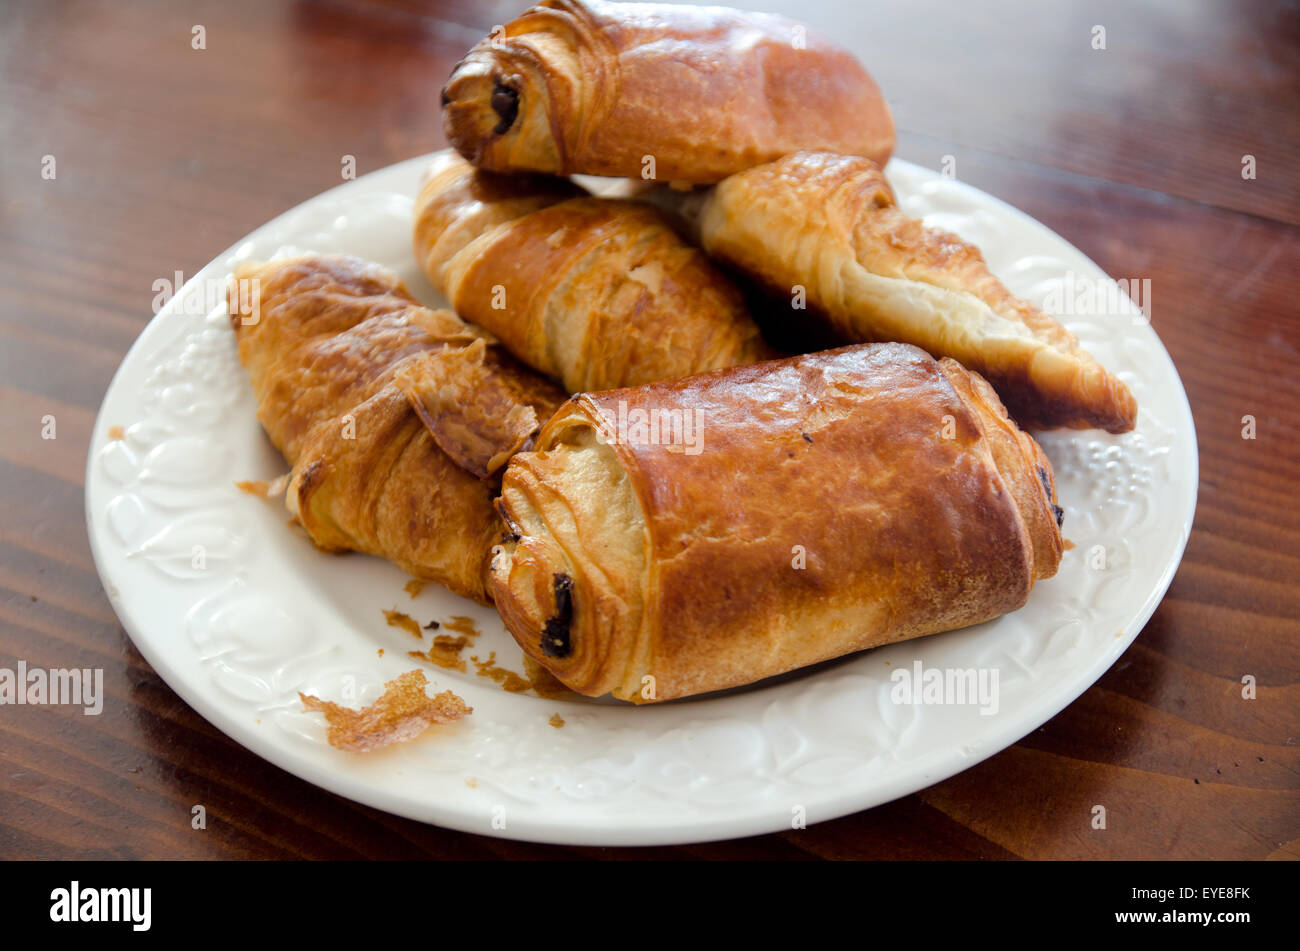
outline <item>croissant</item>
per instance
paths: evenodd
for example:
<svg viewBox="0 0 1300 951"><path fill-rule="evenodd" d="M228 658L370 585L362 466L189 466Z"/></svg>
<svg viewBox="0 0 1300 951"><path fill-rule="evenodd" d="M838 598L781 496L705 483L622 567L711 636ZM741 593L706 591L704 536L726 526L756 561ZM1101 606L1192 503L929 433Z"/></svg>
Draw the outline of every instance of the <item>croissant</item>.
<svg viewBox="0 0 1300 951"><path fill-rule="evenodd" d="M867 156L883 164L892 152L895 126L876 83L849 52L784 17L721 8L593 0L547 0L480 41L456 67L442 92L443 126L449 140L472 163L489 170L637 177L692 183L714 183L728 175L799 149L827 149Z"/></svg>
<svg viewBox="0 0 1300 951"><path fill-rule="evenodd" d="M1018 422L1031 427L1101 428L1118 434L1134 427L1138 406L1126 385L1095 361L1063 326L1029 302L1016 298L990 273L978 249L954 235L925 226L901 212L879 167L865 158L806 151L733 175L697 202L699 236L706 250L787 300L806 293L807 315L828 323L849 342L889 340L915 344L938 356L950 356L988 379ZM786 310L786 320L801 312Z"/></svg>
<svg viewBox="0 0 1300 951"><path fill-rule="evenodd" d="M540 424L563 400L562 392L518 366L449 311L422 308L391 271L349 256L310 256L267 263L247 262L237 269L230 287L230 308L240 359L248 371L265 431L293 468L285 503L320 550L355 550L385 557L414 576L439 582L458 594L488 603L483 574L488 554L502 532L494 510L495 474L514 451L529 444Z"/></svg>
<svg viewBox="0 0 1300 951"><path fill-rule="evenodd" d="M544 426L531 450L513 455L503 475L500 509L511 534L490 563L490 590L505 624L526 654L575 691L643 703L734 687L866 648L982 622L1023 606L1035 582L1055 574L1063 552L1052 468L1039 446L1012 422L989 384L951 359L936 360L908 344L871 344L724 370L667 383L573 397Z"/></svg>
<svg viewBox="0 0 1300 951"><path fill-rule="evenodd" d="M520 361L560 381L569 392L620 388L773 357L746 309L740 291L705 256L677 236L665 214L642 203L595 198L570 183L541 176L505 176L479 171L449 150L435 158L416 204L414 235L415 257L434 286L462 317L487 329Z"/></svg>

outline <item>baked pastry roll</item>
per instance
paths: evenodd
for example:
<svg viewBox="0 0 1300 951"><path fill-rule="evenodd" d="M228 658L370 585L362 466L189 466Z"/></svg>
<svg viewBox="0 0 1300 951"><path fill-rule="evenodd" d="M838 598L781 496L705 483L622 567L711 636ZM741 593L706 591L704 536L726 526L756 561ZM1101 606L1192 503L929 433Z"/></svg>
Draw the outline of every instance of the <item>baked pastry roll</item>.
<svg viewBox="0 0 1300 951"><path fill-rule="evenodd" d="M1126 385L1100 365L1064 327L1034 305L1013 295L990 273L978 249L952 234L928 227L901 212L880 167L864 158L805 151L732 176L697 202L699 237L706 249L789 302L798 287L806 292L807 311L786 310L789 321L807 316L827 322L849 342L888 340L915 344L935 355L951 357L987 378L1017 421L1029 427L1101 428L1113 433L1129 432L1135 424L1137 405Z"/></svg>
<svg viewBox="0 0 1300 951"><path fill-rule="evenodd" d="M493 505L498 471L512 452L529 444L538 427L564 399L556 388L522 368L449 311L421 307L391 271L349 256L310 256L267 263L247 262L236 270L229 294L240 358L250 377L264 429L292 467L285 503L318 547L326 551L355 550L384 557L416 577L437 581L458 594L487 603L484 575L486 557L502 532Z"/></svg>
<svg viewBox="0 0 1300 951"><path fill-rule="evenodd" d="M883 164L893 150L894 128L891 114L875 82L849 52L787 18L724 8L593 0L547 0L480 41L456 67L442 92L443 126L449 140L463 156L482 168L503 172L527 171L653 178L665 182L715 183L727 175L800 149L826 149L867 156Z"/></svg>
<svg viewBox="0 0 1300 951"><path fill-rule="evenodd" d="M737 287L698 249L681 240L665 214L642 203L592 197L571 183L542 176L505 176L479 171L449 149L435 158L416 204L414 234L415 257L432 283L462 317L487 329L519 360L562 383L571 392L622 387L767 359L776 354L765 345Z"/></svg>
<svg viewBox="0 0 1300 951"><path fill-rule="evenodd" d="M574 691L640 702L671 699L741 685L862 649L982 622L1023 606L1035 582L1056 573L1063 549L1052 469L1038 444L1012 423L990 385L951 359L937 360L907 344L872 344L838 349L642 387L573 397L543 428L532 449L513 456L503 475L500 509L510 533L491 563L489 588L506 626L527 654Z"/></svg>

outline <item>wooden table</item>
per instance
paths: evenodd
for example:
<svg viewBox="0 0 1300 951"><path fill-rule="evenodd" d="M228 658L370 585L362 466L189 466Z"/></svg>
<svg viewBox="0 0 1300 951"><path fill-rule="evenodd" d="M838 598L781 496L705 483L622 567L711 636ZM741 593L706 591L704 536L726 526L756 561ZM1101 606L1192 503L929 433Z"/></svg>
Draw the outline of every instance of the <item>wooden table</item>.
<svg viewBox="0 0 1300 951"><path fill-rule="evenodd" d="M1182 375L1197 423L1202 477L1195 527L1170 593L1126 655L1072 706L1011 748L948 781L873 810L801 830L738 841L651 850L544 847L443 830L360 807L300 781L232 743L176 697L135 650L111 609L91 561L83 514L83 471L95 413L116 366L150 317L154 280L195 272L233 241L281 211L339 182L342 155L355 155L359 175L442 146L437 91L454 63L480 35L520 10L522 2L343 2L57 3L32 0L0 7L0 196L0 399L0 665L104 667L108 700L99 718L61 707L0 707L0 858L295 857L1121 858L1300 858L1300 515L1293 495L1300 470L1300 18L1294 3L1076 2L866 2L841 13L827 0L778 3L854 47L875 74L897 114L901 157L933 168L952 155L958 177L1011 203L1055 229L1115 276L1151 279L1154 325ZM1110 833L1094 834L1087 822L1091 803L1107 804ZM206 804L208 829L191 830L191 804ZM45 415L57 417L57 439L40 438ZM1257 678L1257 699L1241 698L1244 674ZM1245 415L1256 418L1257 439L1241 438ZM192 48L193 26L204 27L206 49ZM55 156L56 177L42 178L44 156ZM1255 178L1242 178L1244 155L1254 156Z"/></svg>

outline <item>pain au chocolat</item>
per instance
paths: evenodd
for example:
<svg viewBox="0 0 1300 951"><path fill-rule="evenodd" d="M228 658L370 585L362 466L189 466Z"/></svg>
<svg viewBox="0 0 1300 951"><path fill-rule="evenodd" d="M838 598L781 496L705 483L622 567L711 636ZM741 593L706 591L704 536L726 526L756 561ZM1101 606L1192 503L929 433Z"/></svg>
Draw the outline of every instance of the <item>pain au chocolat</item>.
<svg viewBox="0 0 1300 951"><path fill-rule="evenodd" d="M543 427L532 450L513 455L505 471L499 505L509 534L491 559L489 589L505 624L527 655L576 692L640 702L673 699L741 685L862 649L982 622L1023 606L1035 582L1055 574L1063 550L1052 470L1040 447L1010 420L991 386L956 363L899 343L851 347L703 374L673 382L574 397Z"/></svg>
<svg viewBox="0 0 1300 951"><path fill-rule="evenodd" d="M648 177L667 182L712 183L738 171L800 149L831 149L887 161L894 143L893 119L876 83L851 53L814 31L783 17L719 7L582 0L550 0L531 8L478 43L456 67L442 91L443 125L449 141L469 162L492 171Z"/></svg>

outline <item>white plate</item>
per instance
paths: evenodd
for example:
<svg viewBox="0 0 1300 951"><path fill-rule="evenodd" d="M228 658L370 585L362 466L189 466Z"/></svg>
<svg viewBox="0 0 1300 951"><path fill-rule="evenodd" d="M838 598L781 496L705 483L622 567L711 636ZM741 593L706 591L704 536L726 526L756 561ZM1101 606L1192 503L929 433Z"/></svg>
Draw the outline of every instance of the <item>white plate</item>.
<svg viewBox="0 0 1300 951"><path fill-rule="evenodd" d="M224 312L206 309L237 261L304 251L352 253L396 268L419 297L438 303L412 260L409 233L413 197L426 158L409 160L328 191L258 229L191 279L147 327L115 375L96 424L86 480L87 520L95 559L110 599L135 644L167 683L204 717L245 747L311 783L385 811L470 832L544 842L609 845L682 843L772 832L865 809L931 785L992 755L1035 729L1075 699L1120 656L1156 608L1181 558L1195 506L1198 456L1190 411L1178 375L1156 335L1131 305L1122 313L1063 317L1085 346L1131 387L1141 407L1136 431L1123 437L1071 432L1043 435L1066 511L1065 534L1074 544L1056 577L1037 586L1025 608L991 623L867 652L771 683L699 699L639 708L604 702L562 702L506 693L491 681L422 665L438 689L453 689L475 708L469 719L375 754L348 754L327 746L320 716L301 712L298 690L354 705L373 702L384 682L413 667L414 637L386 624L380 610L397 607L421 621L469 614L484 633L476 647L518 672L521 654L493 612L432 586L411 601L399 570L374 557L320 555L286 523L286 510L235 489L235 480L275 477L287 468L261 431ZM1105 280L1095 264L1040 223L972 188L896 159L888 169L904 210L973 240L1012 291L1039 302L1072 279L1071 305L1084 281ZM984 716L976 706L895 703L890 672L919 661L927 668L983 668L999 672L998 711ZM125 440L108 438L116 425L126 427ZM558 711L566 726L548 725Z"/></svg>

